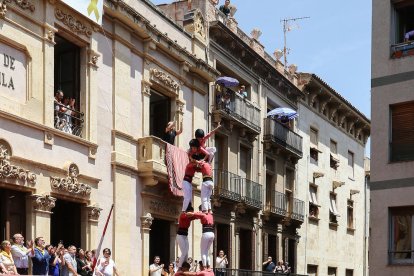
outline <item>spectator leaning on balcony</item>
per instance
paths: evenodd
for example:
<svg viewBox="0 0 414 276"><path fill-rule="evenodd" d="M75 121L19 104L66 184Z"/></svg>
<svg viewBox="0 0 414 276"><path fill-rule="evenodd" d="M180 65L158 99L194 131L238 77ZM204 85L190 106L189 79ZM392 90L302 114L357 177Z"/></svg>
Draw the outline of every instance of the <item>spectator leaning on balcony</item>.
<svg viewBox="0 0 414 276"><path fill-rule="evenodd" d="M264 271L271 272L273 272L276 266L274 262L272 261L272 257L270 256L269 255L267 261L263 262L263 267Z"/></svg>
<svg viewBox="0 0 414 276"><path fill-rule="evenodd" d="M406 41L406 42L411 40L413 39L410 39L414 37L414 30L407 32L404 37L404 41Z"/></svg>
<svg viewBox="0 0 414 276"><path fill-rule="evenodd" d="M178 130L179 131L175 130L175 122L171 121L167 124L163 138L164 141L172 145L176 144L175 143L175 137L179 135L183 132L183 124L181 121L180 125L180 129Z"/></svg>
<svg viewBox="0 0 414 276"><path fill-rule="evenodd" d="M245 88L245 85L241 85L239 90L238 91L239 96L240 96L244 99L242 100L246 100L248 96L247 92Z"/></svg>
<svg viewBox="0 0 414 276"><path fill-rule="evenodd" d="M32 271L33 275L48 275L48 271L49 265L50 256L48 252L45 249L45 241L43 237L37 237L34 242L35 246L31 254L32 256Z"/></svg>
<svg viewBox="0 0 414 276"><path fill-rule="evenodd" d="M219 10L223 13L228 17L230 14L231 13L230 0L225 0L225 4L221 6L220 6Z"/></svg>
<svg viewBox="0 0 414 276"><path fill-rule="evenodd" d="M17 272L21 275L28 275L28 266L29 256L32 251L33 244L32 240L28 242L28 247L27 249L24 245L24 237L20 234L14 234L12 238L13 246L12 244L11 251L14 262L16 266Z"/></svg>

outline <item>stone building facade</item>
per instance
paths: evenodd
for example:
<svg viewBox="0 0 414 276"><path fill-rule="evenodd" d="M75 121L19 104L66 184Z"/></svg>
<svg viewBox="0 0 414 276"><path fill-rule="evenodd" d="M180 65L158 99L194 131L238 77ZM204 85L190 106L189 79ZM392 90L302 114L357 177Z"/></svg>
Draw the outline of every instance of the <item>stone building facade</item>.
<svg viewBox="0 0 414 276"><path fill-rule="evenodd" d="M146 275L153 256L160 255L164 263L171 261L180 253L175 243L176 225L181 206L181 198L172 195L165 163L166 145L161 139L167 122L174 120L179 128L182 122L184 132L176 138L176 145L184 150L197 127L209 131L220 122L223 126L208 143L218 149L214 162L214 178L216 185L213 198L216 226L216 238L212 255L222 248L230 258L230 269L262 270L262 262L268 256L289 261L294 272L307 273L305 264L315 264L316 260L303 262L306 252L304 236L321 235L316 228L310 232L303 232L311 221L308 217L308 184L312 179L308 176L309 127L314 125L336 133L339 145L344 142L351 144L357 161L363 154L363 146L370 131L360 123L352 123L353 117L366 120L342 98L321 104L333 112L336 103L343 105L337 114L346 125L346 130L331 124L309 103L316 99L324 102L325 98L310 97L307 84L316 80L296 74L294 67L287 68L266 53L259 41L260 31L254 29L249 36L238 28L236 18L227 18L208 0L180 1L157 7L147 0L133 1L105 0L102 26L94 23L61 1L49 0L23 2L7 0L0 5L0 41L2 45L4 66L1 73L0 100L0 207L1 239L9 238L14 232L21 232L27 237L43 236L52 243L60 241L89 249L96 247L111 206L115 205L103 246L113 248L113 256L121 273ZM213 84L219 75L233 77L246 87L247 98L242 98L234 89L228 91L230 102L228 106L221 101L225 91ZM64 120L73 120L69 131L55 111L54 97L57 90L62 90L65 97L75 99L74 109ZM289 107L299 112L301 116L287 127L265 115L275 107ZM338 198L345 199L359 184L360 164L355 160L355 181L347 180L345 175L338 180L349 184L337 188ZM201 229L196 222L189 230L190 255L198 260ZM351 246L359 246L359 223L354 234L347 237ZM200 203L199 179L194 180L194 206ZM327 219L321 216L320 229ZM328 176L326 184L335 178Z"/></svg>
<svg viewBox="0 0 414 276"><path fill-rule="evenodd" d="M196 128L207 129L207 118L209 83L216 79L219 73L205 62L206 41L195 42L193 36L164 16L149 1L105 1L102 27L97 25L61 1L2 1L0 42L7 65L2 71L6 85L0 87L0 135L1 159L0 163L1 209L1 238L5 239L19 231L26 237L43 236L48 243L57 244L61 239L67 247L71 244L88 249L96 248L111 206L115 205L103 246L112 248L121 274L137 274L146 275L151 255L161 255L165 263L176 258L177 253L175 245L176 220L180 211L181 200L170 195L165 164L165 144L160 138L168 121L183 122L184 133L177 137L176 144L184 148ZM61 127L62 119L57 123L54 107L54 94L59 89L68 97L75 99L74 111L64 118L73 122L70 129ZM190 255L200 255L195 245L190 251Z"/></svg>
<svg viewBox="0 0 414 276"><path fill-rule="evenodd" d="M310 275L365 275L367 266L366 254L368 249L366 242L366 210L369 203L365 178L364 156L366 143L370 133L370 121L317 75L301 73L300 77L306 97L300 102L298 124L299 134L304 137L303 141L304 157L299 161L297 179L301 186L298 197L303 199L307 208L305 220L298 232L300 239L298 246L298 272Z"/></svg>

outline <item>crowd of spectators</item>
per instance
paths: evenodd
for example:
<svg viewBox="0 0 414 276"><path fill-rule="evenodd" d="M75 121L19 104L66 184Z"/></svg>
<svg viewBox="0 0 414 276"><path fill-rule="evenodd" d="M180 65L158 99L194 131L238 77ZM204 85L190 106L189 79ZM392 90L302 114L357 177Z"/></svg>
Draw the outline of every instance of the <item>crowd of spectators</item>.
<svg viewBox="0 0 414 276"><path fill-rule="evenodd" d="M0 262L0 275L29 275L29 266L31 266L31 274L36 275L69 276L92 276L94 271L96 276L110 276L114 275L119 276L114 262L111 258L111 250L106 247L103 251L103 257L96 259L96 250L86 251L73 245L65 247L61 241L57 246L51 245L46 245L44 237L37 237L34 241L28 241L25 246L24 237L20 234L14 234L11 241L6 240L1 243Z"/></svg>

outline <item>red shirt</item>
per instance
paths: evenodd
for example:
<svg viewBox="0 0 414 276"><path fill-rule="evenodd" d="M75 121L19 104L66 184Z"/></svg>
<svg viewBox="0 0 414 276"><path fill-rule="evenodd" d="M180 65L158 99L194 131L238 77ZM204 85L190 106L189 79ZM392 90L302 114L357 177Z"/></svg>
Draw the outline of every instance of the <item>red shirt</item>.
<svg viewBox="0 0 414 276"><path fill-rule="evenodd" d="M194 216L196 219L200 219L201 224L206 225L212 225L214 224L213 215L210 213L195 212Z"/></svg>
<svg viewBox="0 0 414 276"><path fill-rule="evenodd" d="M205 148L206 148L206 144L205 146L206 141L215 133L212 131L211 131L200 140L200 147Z"/></svg>
<svg viewBox="0 0 414 276"><path fill-rule="evenodd" d="M181 213L181 214L178 221L178 226L179 228L183 228L188 229L190 227L192 219L193 220L197 218L193 217L188 217L185 213Z"/></svg>

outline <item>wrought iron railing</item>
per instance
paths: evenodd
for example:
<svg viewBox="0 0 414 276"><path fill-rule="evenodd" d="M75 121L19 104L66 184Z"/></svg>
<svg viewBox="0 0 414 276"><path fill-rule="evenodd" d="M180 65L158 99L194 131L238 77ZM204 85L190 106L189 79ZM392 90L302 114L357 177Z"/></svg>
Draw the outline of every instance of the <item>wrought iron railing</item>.
<svg viewBox="0 0 414 276"><path fill-rule="evenodd" d="M251 180L242 177L233 173L224 170L214 169L215 195L232 200L238 202L243 202L250 206L257 208L262 208L262 185Z"/></svg>
<svg viewBox="0 0 414 276"><path fill-rule="evenodd" d="M231 89L227 88L225 92L216 92L216 102L215 109L224 111L230 116L231 116L242 123L255 130L259 132L261 128L260 123L260 109L247 99L244 99Z"/></svg>
<svg viewBox="0 0 414 276"><path fill-rule="evenodd" d="M304 201L294 198L293 201L293 212L292 210L291 218L296 220L303 221L304 221L305 206Z"/></svg>
<svg viewBox="0 0 414 276"><path fill-rule="evenodd" d="M54 126L55 128L67 133L82 137L84 118L83 120L84 113L75 110L68 107L63 104L54 101Z"/></svg>
<svg viewBox="0 0 414 276"><path fill-rule="evenodd" d="M241 186L242 182L238 180L242 178L235 174L222 170L214 169L213 172L214 172L215 190L215 194L228 199L233 200L237 202L241 202L241 193L242 189Z"/></svg>
<svg viewBox="0 0 414 276"><path fill-rule="evenodd" d="M252 207L261 208L262 204L262 185L258 183L251 180L245 178L241 178L240 180L242 184L241 186L242 188L242 201L246 204L252 206Z"/></svg>
<svg viewBox="0 0 414 276"><path fill-rule="evenodd" d="M220 269L216 268L215 270L214 268L214 275L219 276L287 276L285 275L294 276L308 276L306 275L291 273L277 273L262 271L257 271L241 269L232 269L224 268Z"/></svg>
<svg viewBox="0 0 414 276"><path fill-rule="evenodd" d="M283 193L275 191L271 191L273 192L268 196L270 197L266 206L267 210L275 214L282 215L282 216L286 215L287 210L286 201L286 195Z"/></svg>
<svg viewBox="0 0 414 276"><path fill-rule="evenodd" d="M270 140L280 145L299 156L302 157L302 137L277 121L271 118L264 118L264 140Z"/></svg>

